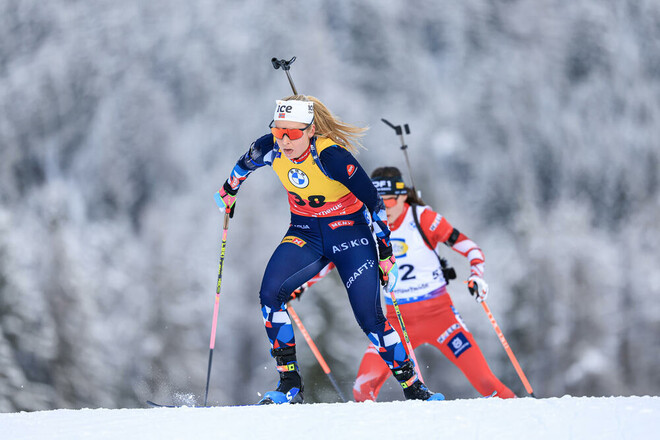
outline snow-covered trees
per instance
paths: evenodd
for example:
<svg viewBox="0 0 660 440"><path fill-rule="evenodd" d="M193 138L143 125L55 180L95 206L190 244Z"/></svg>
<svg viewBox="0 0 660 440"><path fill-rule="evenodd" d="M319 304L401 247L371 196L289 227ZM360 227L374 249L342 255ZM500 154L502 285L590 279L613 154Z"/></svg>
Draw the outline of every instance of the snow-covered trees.
<svg viewBox="0 0 660 440"><path fill-rule="evenodd" d="M291 70L299 91L317 96L347 121L371 126L359 161L368 169L402 162L398 139L379 119L411 124L412 134L406 138L417 184L425 200L473 238L486 253L486 277L492 290L489 303L538 395L658 394L660 312L657 300L660 271L659 181L660 71L660 5L654 1L496 2L376 1L234 2L5 0L0 2L0 391L0 411L89 406L139 406L144 399L203 392L222 222L212 196L251 141L265 132L275 100L291 93L284 76L270 65L271 57L299 57ZM221 402L250 403L277 381L260 317L257 293L265 264L289 223L285 194L270 169L257 171L242 188L229 232L211 398ZM341 283L332 276L313 287L295 307L348 395L366 339L354 322ZM483 314L458 281L449 290L497 374L518 393L525 393ZM429 385L451 397L474 396L469 384L435 353L421 351L420 359L432 366L425 375ZM300 358L309 398L328 401L337 398L300 337ZM445 251L461 276L467 276L467 263ZM389 397L401 398L400 390L393 389Z"/></svg>

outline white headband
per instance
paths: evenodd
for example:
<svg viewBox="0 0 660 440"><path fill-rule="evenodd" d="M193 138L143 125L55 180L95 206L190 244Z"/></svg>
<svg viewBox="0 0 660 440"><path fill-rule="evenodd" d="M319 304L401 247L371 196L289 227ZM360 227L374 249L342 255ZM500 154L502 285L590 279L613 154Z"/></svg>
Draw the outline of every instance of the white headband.
<svg viewBox="0 0 660 440"><path fill-rule="evenodd" d="M314 115L313 102L309 101L305 101L291 100L287 101L281 100L277 100L273 119L276 121L290 121L308 124L312 122Z"/></svg>

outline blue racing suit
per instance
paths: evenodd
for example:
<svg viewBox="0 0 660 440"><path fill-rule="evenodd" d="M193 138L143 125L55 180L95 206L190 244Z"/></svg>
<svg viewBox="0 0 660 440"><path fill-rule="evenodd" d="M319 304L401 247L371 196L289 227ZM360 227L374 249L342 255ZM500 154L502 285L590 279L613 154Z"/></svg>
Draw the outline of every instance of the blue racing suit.
<svg viewBox="0 0 660 440"><path fill-rule="evenodd" d="M379 257L386 258L392 255L384 205L366 172L347 149L324 137L313 137L308 151L294 162L282 155L274 137L268 134L255 141L247 153L239 159L225 185L235 192L252 171L268 164L274 169L288 193L291 212L291 224L281 243L274 252L266 268L260 290L260 299L266 332L274 349L295 346L294 333L286 305L292 291L310 279L330 262L334 263L347 291L352 309L358 324L378 350L383 359L391 369L396 368L409 360L400 339L383 314L380 303ZM374 240L371 227L377 235Z"/></svg>

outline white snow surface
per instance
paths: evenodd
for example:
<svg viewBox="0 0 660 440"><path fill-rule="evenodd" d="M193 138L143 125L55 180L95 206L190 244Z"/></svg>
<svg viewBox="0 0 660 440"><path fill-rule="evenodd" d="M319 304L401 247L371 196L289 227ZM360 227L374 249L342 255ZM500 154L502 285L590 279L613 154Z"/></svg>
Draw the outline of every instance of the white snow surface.
<svg viewBox="0 0 660 440"><path fill-rule="evenodd" d="M16 440L31 439L69 440L82 439L138 439L142 440L195 439L340 439L349 438L372 439L402 438L461 439L656 439L660 430L660 397L577 397L565 396L560 398L472 399L433 402L401 401L378 403L347 403L196 408L191 407L130 409L63 409L47 411L0 414L0 438Z"/></svg>

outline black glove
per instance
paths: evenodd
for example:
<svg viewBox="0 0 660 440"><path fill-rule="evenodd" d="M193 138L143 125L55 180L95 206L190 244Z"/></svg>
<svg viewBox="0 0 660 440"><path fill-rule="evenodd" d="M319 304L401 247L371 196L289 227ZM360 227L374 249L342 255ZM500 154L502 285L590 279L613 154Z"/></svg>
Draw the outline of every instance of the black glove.
<svg viewBox="0 0 660 440"><path fill-rule="evenodd" d="M378 248L379 260L383 260L388 258L393 255L393 252L391 244L385 246L378 242Z"/></svg>

